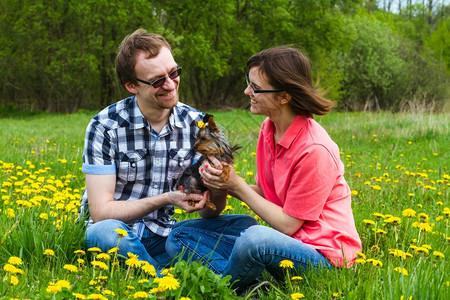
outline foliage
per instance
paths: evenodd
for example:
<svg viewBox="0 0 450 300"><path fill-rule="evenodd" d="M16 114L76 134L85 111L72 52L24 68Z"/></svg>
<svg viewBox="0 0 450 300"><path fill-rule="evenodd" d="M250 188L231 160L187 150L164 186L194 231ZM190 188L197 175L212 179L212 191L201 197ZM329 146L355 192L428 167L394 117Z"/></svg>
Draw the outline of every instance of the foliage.
<svg viewBox="0 0 450 300"><path fill-rule="evenodd" d="M449 266L449 182L450 178L448 145L450 141L448 114L335 113L315 118L327 131L340 147L341 158L346 168L345 177L352 190L353 209L356 226L362 240L363 250L357 263L350 269L319 270L299 274L293 270L286 270L285 282L273 282L268 273L263 274L264 283L242 296L248 299L297 299L303 295L308 299L410 299L447 299L450 292L448 272ZM168 279L163 286L142 265L118 264L113 252L109 258L84 248L81 227L76 222L76 204L84 187L84 177L80 169L85 126L96 112L81 111L72 115L36 114L14 114L0 119L0 216L0 298L65 299L81 299L89 296L98 299L138 299L143 296L158 299L201 299L237 299L235 292L229 288L229 279L219 277L199 263L177 262L162 274ZM255 146L263 116L257 116L245 111L238 110L229 112L210 111L225 130L231 142L244 146L235 159L236 169L247 182L254 183L256 169ZM248 207L230 196L225 213L254 214ZM180 220L198 217L198 213L190 214L176 208L176 217Z"/></svg>
<svg viewBox="0 0 450 300"><path fill-rule="evenodd" d="M80 109L100 109L128 95L116 78L114 68L117 48L123 38L140 27L162 34L173 46L175 59L184 68L180 93L183 101L202 109L244 108L249 104L242 92L246 86L243 77L246 61L251 55L265 48L281 45L291 45L304 51L312 62L315 84L327 93L328 97L338 102L341 108L358 109L377 98L380 108L398 110L402 103L419 99L426 103L437 102L435 109L439 109L448 98L448 20L445 13L449 7L442 4L433 12L420 4L403 7L398 15L374 8L375 1L346 0L294 1L287 0L265 1L252 0L176 1L105 1L26 0L16 1L0 0L0 69L0 106L13 103L20 109L29 111L74 112ZM370 68L361 73L365 78L358 80L362 65ZM425 68L426 72L416 72L414 65ZM422 83L415 91L409 82ZM359 52L355 43L364 47ZM363 32L374 36L363 36Z"/></svg>

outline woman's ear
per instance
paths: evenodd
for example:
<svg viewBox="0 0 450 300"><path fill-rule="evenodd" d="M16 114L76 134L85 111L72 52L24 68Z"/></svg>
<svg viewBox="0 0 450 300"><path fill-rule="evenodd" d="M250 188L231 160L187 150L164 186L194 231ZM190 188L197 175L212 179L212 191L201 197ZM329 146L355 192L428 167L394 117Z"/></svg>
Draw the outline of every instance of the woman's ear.
<svg viewBox="0 0 450 300"><path fill-rule="evenodd" d="M283 92L283 96L282 94L280 102L281 104L285 104L289 103L289 102L292 98L292 97L289 93L285 92Z"/></svg>
<svg viewBox="0 0 450 300"><path fill-rule="evenodd" d="M135 94L137 93L137 90L135 84L131 83L132 82L128 82L124 84L124 86L130 93Z"/></svg>

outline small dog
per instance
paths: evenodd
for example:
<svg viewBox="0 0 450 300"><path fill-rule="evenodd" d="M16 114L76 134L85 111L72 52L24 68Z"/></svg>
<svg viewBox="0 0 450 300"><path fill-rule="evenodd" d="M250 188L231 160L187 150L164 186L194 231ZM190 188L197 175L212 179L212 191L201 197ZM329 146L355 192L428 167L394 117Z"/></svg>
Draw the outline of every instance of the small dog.
<svg viewBox="0 0 450 300"><path fill-rule="evenodd" d="M225 136L220 130L214 121L213 116L209 114L206 114L201 122L196 121L196 123L200 129L197 136L197 141L194 145L194 149L198 152L202 154L201 158L193 165L186 169L176 183L176 188L181 191L187 194L194 193L204 193L207 189L203 183L199 171L199 169L205 159L209 156L213 156L222 162L222 169L221 180L228 181L230 170L228 163L233 163L233 153L241 148L239 145L231 146ZM216 209L215 205L208 201L205 205L213 209ZM188 205L195 206L195 201L191 200Z"/></svg>

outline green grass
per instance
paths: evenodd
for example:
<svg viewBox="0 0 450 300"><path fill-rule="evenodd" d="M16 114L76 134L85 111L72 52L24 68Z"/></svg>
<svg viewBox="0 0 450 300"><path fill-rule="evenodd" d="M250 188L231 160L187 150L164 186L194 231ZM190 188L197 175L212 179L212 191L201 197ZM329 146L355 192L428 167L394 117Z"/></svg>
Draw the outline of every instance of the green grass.
<svg viewBox="0 0 450 300"><path fill-rule="evenodd" d="M273 284L265 294L259 288L246 298L275 299L291 299L291 294L300 293L308 299L410 299L448 299L450 295L449 279L449 172L449 114L333 113L316 119L340 147L342 160L346 166L346 178L353 192L353 209L356 225L362 240L364 257L350 269L301 273L302 280L293 279L290 271L285 282ZM19 114L0 117L0 225L0 298L64 299L75 298L72 293L115 299L134 298L139 296L138 291L149 291L159 285L141 270L124 264L114 268L114 258L105 261L109 270L93 267L90 263L95 257L94 252L79 256L73 252L82 249L83 228L76 222L78 205L84 184L84 176L80 170L85 127L95 112L81 112L71 115L36 114L32 115ZM252 183L256 170L255 147L262 118L245 111L213 112L216 120L224 128L232 144L239 144L243 147L235 159L237 169L247 182ZM150 295L155 299L177 299L183 296L193 299L218 299L218 294L229 300L236 297L227 286L227 280L220 280L202 266L177 263L171 272L180 284L180 288ZM225 213L253 213L244 205L232 198ZM20 257L23 263L15 266L21 270L12 275L8 262L11 257ZM54 293L51 286L59 280L70 282L70 288ZM178 210L176 216L180 220L199 216ZM69 263L80 268L73 274L63 267ZM405 209L412 209L416 216L406 217ZM45 249L53 249L54 256L43 255ZM405 268L407 275L398 273L397 268ZM400 250L406 253L404 258L399 257ZM263 278L270 280L269 274L265 273Z"/></svg>

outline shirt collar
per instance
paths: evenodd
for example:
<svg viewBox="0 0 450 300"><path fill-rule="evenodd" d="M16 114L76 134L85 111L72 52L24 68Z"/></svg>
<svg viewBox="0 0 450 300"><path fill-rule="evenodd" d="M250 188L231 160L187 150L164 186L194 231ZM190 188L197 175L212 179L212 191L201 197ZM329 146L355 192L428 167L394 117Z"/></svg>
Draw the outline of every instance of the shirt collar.
<svg viewBox="0 0 450 300"><path fill-rule="evenodd" d="M138 106L137 98L134 95L132 100L129 104L129 119L128 117L129 124L130 129L140 129L149 126L149 125ZM181 104L179 101L178 104L173 108L169 117L169 127L171 128L176 127L181 128L185 127L185 124L183 115L183 111L180 106Z"/></svg>
<svg viewBox="0 0 450 300"><path fill-rule="evenodd" d="M298 115L290 125L287 130L278 144L283 147L287 149L291 146L293 142L305 126L309 119L309 118L302 116Z"/></svg>

